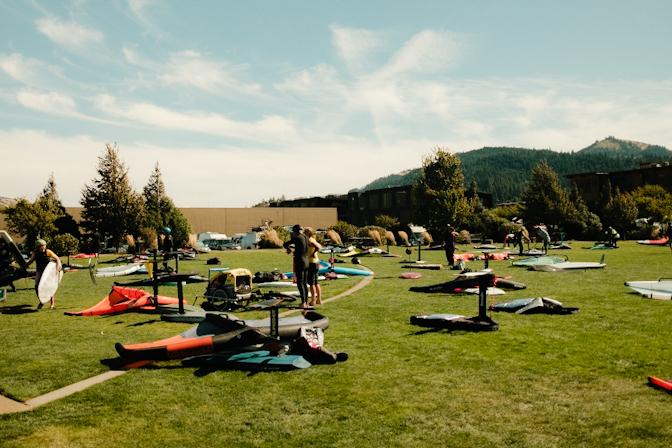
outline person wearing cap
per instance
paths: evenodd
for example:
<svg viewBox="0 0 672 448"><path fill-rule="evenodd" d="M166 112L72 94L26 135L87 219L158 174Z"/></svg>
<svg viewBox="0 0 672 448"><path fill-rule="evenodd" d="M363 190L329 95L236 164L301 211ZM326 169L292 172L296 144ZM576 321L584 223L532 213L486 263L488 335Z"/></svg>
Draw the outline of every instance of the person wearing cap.
<svg viewBox="0 0 672 448"><path fill-rule="evenodd" d="M293 254L293 269L294 275L301 300L301 306L304 308L308 306L308 296L307 273L309 265L308 249L309 243L308 238L303 234L302 228L299 224L295 224L292 229L291 239L283 244L288 254Z"/></svg>
<svg viewBox="0 0 672 448"><path fill-rule="evenodd" d="M54 261L57 267L57 271L60 272L62 268L60 259L54 252L47 248L47 244L45 240L41 239L38 239L35 244L35 248L26 264L30 265L34 260L36 264L35 289L36 294L37 294L40 281L42 275L49 262ZM50 309L55 309L55 297L50 297ZM43 305L40 301L36 308L41 309Z"/></svg>

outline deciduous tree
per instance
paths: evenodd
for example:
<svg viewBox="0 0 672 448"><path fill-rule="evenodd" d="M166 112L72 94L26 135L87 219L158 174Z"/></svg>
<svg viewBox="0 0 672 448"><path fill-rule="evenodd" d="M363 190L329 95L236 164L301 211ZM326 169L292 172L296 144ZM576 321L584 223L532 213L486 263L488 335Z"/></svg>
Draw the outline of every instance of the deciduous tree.
<svg viewBox="0 0 672 448"><path fill-rule="evenodd" d="M414 191L417 203L416 214L418 221L428 227L431 232L441 236L448 224L458 227L465 224L471 211L470 205L465 197L464 190L464 177L462 172L460 159L454 154L442 148L435 148L432 154L424 158L421 175L414 185Z"/></svg>

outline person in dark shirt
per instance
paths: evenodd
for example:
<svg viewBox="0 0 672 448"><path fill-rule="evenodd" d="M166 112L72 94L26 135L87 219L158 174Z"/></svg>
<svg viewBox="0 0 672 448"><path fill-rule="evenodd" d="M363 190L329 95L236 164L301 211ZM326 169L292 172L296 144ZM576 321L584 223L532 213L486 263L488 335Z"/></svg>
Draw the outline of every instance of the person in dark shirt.
<svg viewBox="0 0 672 448"><path fill-rule="evenodd" d="M164 256L163 261L163 266L165 271L169 271L172 269L168 266L168 262L174 249L173 246L173 240L171 236L172 230L168 227L163 227L163 236L164 234L163 240L161 246Z"/></svg>
<svg viewBox="0 0 672 448"><path fill-rule="evenodd" d="M303 234L301 225L297 224L292 227L291 239L283 244L288 254L293 254L293 269L294 275L301 300L301 307L308 307L308 296L307 273L309 262L308 252L309 242L307 237Z"/></svg>
<svg viewBox="0 0 672 448"><path fill-rule="evenodd" d="M457 234L452 226L453 225L448 224L445 231L444 240L444 247L448 265L452 267L454 264L455 242L455 238Z"/></svg>
<svg viewBox="0 0 672 448"><path fill-rule="evenodd" d="M60 272L62 268L61 262L58 256L54 252L47 248L47 244L45 240L41 239L37 239L35 246L35 250L27 262L29 266L34 260L36 263L35 290L36 294L38 293L38 289L42 275L48 264L51 261L55 262L57 267L57 271ZM55 309L55 298L53 295L50 299L50 309ZM37 307L37 309L42 308L43 304L40 302Z"/></svg>

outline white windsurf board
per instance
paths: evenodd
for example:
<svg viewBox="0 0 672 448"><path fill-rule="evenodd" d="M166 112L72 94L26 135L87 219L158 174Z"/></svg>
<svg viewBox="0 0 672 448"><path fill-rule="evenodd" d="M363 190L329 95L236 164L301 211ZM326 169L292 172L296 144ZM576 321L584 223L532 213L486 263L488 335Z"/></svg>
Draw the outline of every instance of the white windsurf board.
<svg viewBox="0 0 672 448"><path fill-rule="evenodd" d="M38 287L38 297L41 303L43 304L49 301L54 295L58 289L61 280L63 275L63 270L57 271L57 264L54 262L49 262L42 274Z"/></svg>
<svg viewBox="0 0 672 448"><path fill-rule="evenodd" d="M603 268L607 265L603 263L593 262L562 262L560 263L536 265L529 266L534 270L548 272L554 272L570 270L581 269L596 269Z"/></svg>
<svg viewBox="0 0 672 448"><path fill-rule="evenodd" d="M137 263L131 264L101 268L96 270L95 277L110 277L127 275L138 272L144 265Z"/></svg>

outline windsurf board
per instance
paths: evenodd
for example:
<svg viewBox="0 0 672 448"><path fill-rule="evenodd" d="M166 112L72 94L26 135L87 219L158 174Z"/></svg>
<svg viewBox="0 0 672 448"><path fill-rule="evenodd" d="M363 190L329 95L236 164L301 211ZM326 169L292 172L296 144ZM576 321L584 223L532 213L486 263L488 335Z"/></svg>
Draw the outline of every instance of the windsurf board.
<svg viewBox="0 0 672 448"><path fill-rule="evenodd" d="M38 287L38 297L41 303L47 303L54 295L58 289L61 280L63 275L63 270L57 271L57 264L54 262L49 262L42 274Z"/></svg>
<svg viewBox="0 0 672 448"><path fill-rule="evenodd" d="M95 276L98 277L110 277L127 275L138 272L141 268L145 267L141 264L135 263L123 265L97 269Z"/></svg>
<svg viewBox="0 0 672 448"><path fill-rule="evenodd" d="M629 287L638 293L648 298L662 300L672 300L672 280L668 279L662 279L655 281L631 281L625 282L625 285Z"/></svg>

